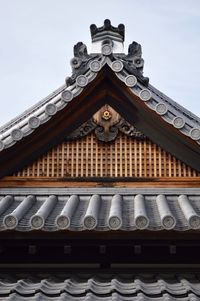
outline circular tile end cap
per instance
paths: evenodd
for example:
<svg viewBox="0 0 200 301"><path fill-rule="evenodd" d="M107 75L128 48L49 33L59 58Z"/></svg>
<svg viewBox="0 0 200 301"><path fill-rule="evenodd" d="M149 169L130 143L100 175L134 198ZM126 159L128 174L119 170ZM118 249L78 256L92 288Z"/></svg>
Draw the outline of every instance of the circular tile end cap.
<svg viewBox="0 0 200 301"><path fill-rule="evenodd" d="M139 96L143 101L147 101L151 99L152 96L150 91L148 89L144 89L140 91Z"/></svg>
<svg viewBox="0 0 200 301"><path fill-rule="evenodd" d="M69 102L73 99L73 95L71 91L67 90L63 92L62 91L61 97L64 102Z"/></svg>
<svg viewBox="0 0 200 301"><path fill-rule="evenodd" d="M95 61L91 61L89 65L90 70L94 72L96 72L100 71L101 67L101 63L97 60L93 60Z"/></svg>
<svg viewBox="0 0 200 301"><path fill-rule="evenodd" d="M141 230L144 229L146 229L148 227L149 223L149 219L145 216L141 215L142 216L138 216L135 221L136 227Z"/></svg>
<svg viewBox="0 0 200 301"><path fill-rule="evenodd" d="M133 61L135 66L138 68L142 68L144 65L144 60L140 57L134 57L134 61Z"/></svg>
<svg viewBox="0 0 200 301"><path fill-rule="evenodd" d="M76 79L76 84L80 87L84 87L88 84L88 80L86 76L84 75L79 75Z"/></svg>
<svg viewBox="0 0 200 301"><path fill-rule="evenodd" d="M185 123L184 119L181 117L178 116L173 119L173 124L175 128L180 129L184 127Z"/></svg>
<svg viewBox="0 0 200 301"><path fill-rule="evenodd" d="M10 214L10 215L5 216L3 222L6 227L6 228L11 229L17 228L16 227L18 223L18 222L17 218L13 215Z"/></svg>
<svg viewBox="0 0 200 301"><path fill-rule="evenodd" d="M133 75L128 75L125 79L125 84L129 87L134 87L137 83L137 78Z"/></svg>
<svg viewBox="0 0 200 301"><path fill-rule="evenodd" d="M113 230L117 230L121 228L122 224L122 220L117 216L113 216L111 217L110 217L108 222L109 226L109 228Z"/></svg>
<svg viewBox="0 0 200 301"><path fill-rule="evenodd" d="M102 54L106 56L109 56L112 52L112 46L109 44L105 44L103 45L101 51L102 49Z"/></svg>
<svg viewBox="0 0 200 301"><path fill-rule="evenodd" d="M77 69L81 66L82 60L78 57L74 57L70 60L70 64L72 68Z"/></svg>
<svg viewBox="0 0 200 301"><path fill-rule="evenodd" d="M38 117L34 116L30 117L30 118L28 122L31 129L32 127L33 129L37 128L40 124L40 119Z"/></svg>
<svg viewBox="0 0 200 301"><path fill-rule="evenodd" d="M200 216L196 215L194 215L190 217L189 220L189 224L192 229L199 229L200 227Z"/></svg>
<svg viewBox="0 0 200 301"><path fill-rule="evenodd" d="M115 60L117 61L113 61L111 65L111 69L115 72L119 72L122 71L123 67L123 63L119 60Z"/></svg>
<svg viewBox="0 0 200 301"><path fill-rule="evenodd" d="M30 221L31 227L35 229L41 229L44 225L44 221L43 217L42 217L38 215L34 215L34 217L33 215Z"/></svg>
<svg viewBox="0 0 200 301"><path fill-rule="evenodd" d="M173 229L175 227L176 223L176 221L174 217L170 215L167 215L163 218L162 223L163 227L168 230Z"/></svg>
<svg viewBox="0 0 200 301"><path fill-rule="evenodd" d="M2 151L3 150L5 146L2 140L0 140L0 151Z"/></svg>
<svg viewBox="0 0 200 301"><path fill-rule="evenodd" d="M158 103L155 108L156 112L160 115L163 115L167 113L167 106L163 103Z"/></svg>
<svg viewBox="0 0 200 301"><path fill-rule="evenodd" d="M67 229L70 225L70 220L67 216L63 215L61 215L57 217L56 220L56 224L59 229Z"/></svg>
<svg viewBox="0 0 200 301"><path fill-rule="evenodd" d="M97 220L92 216L87 216L86 218L85 216L84 223L84 227L89 230L90 230L94 229L97 225Z"/></svg>
<svg viewBox="0 0 200 301"><path fill-rule="evenodd" d="M23 132L19 129L14 129L11 133L11 137L12 137L14 141L18 141L22 139L23 135Z"/></svg>
<svg viewBox="0 0 200 301"><path fill-rule="evenodd" d="M51 116L55 114L57 112L57 108L55 104L47 104L46 108L45 109L46 113Z"/></svg>
<svg viewBox="0 0 200 301"><path fill-rule="evenodd" d="M194 129L191 129L190 134L191 138L195 140L199 140L200 138L200 129L196 128L192 128Z"/></svg>

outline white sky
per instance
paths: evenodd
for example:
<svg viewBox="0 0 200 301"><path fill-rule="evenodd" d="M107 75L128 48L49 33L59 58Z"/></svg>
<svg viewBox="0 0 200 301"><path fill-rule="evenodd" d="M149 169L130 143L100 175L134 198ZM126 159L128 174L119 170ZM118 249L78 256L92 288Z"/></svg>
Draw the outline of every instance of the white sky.
<svg viewBox="0 0 200 301"><path fill-rule="evenodd" d="M80 41L87 45L89 50L91 44L89 26L93 23L102 27L104 19L109 18L115 27L120 23L125 23L125 50L127 54L127 47L134 40L142 45L143 55L145 62L144 75L149 77L151 84L196 114L200 116L200 0L101 0L97 1L85 0L0 0L0 96L0 126L21 113L64 83L65 77L71 75L70 60L73 56L73 45Z"/></svg>

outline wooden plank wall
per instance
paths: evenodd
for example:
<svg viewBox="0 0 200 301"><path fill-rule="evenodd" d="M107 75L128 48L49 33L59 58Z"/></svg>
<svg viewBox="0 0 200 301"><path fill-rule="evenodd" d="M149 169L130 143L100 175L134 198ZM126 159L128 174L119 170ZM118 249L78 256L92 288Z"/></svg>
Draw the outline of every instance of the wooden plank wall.
<svg viewBox="0 0 200 301"><path fill-rule="evenodd" d="M14 174L15 177L35 177L53 178L72 177L133 177L142 178L147 177L151 178L156 177L195 177L199 176L199 173L171 155L149 140L145 139L132 138L120 133L113 143L103 143L99 141L94 134L90 134L81 139L73 141L65 141L57 146L55 147L32 164L24 168L20 171Z"/></svg>

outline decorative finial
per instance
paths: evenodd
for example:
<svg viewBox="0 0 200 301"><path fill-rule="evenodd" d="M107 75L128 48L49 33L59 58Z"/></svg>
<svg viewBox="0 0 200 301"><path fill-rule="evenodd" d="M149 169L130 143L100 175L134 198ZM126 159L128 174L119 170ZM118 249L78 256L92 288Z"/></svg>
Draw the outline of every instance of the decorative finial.
<svg viewBox="0 0 200 301"><path fill-rule="evenodd" d="M119 24L118 27L114 27L109 19L105 19L104 21L104 25L100 27L98 27L94 24L91 25L90 28L92 40L93 42L99 40L100 37L102 39L103 34L108 35L110 35L111 39L115 39L122 42L124 41L125 31L125 27L123 24ZM107 32L105 31L109 31L109 33Z"/></svg>
<svg viewBox="0 0 200 301"><path fill-rule="evenodd" d="M91 52L92 53L88 54L86 45L82 42L78 42L74 47L74 56L70 62L72 69L72 75L70 78L66 78L66 85L68 86L75 82L78 86L83 87L87 84L87 79L82 76L87 72L88 68L95 73L100 71L102 66L101 61L102 56L107 57L111 60L110 68L115 72L118 73L125 69L129 74L125 82L129 87L133 87L139 81L146 86L148 86L149 79L143 76L143 71L144 61L142 57L142 50L141 45L134 41L129 46L128 50L128 54L125 54L123 44L124 41L125 27L123 24L119 24L118 27L114 27L109 19L105 19L102 27L98 27L94 24L91 25L90 28L92 39L92 47Z"/></svg>

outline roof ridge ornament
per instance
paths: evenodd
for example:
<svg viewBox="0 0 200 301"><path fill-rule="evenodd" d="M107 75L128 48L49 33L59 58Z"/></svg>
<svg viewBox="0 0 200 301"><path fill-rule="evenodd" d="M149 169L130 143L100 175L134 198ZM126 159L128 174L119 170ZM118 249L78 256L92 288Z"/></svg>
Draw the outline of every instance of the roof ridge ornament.
<svg viewBox="0 0 200 301"><path fill-rule="evenodd" d="M75 44L73 49L74 55L70 62L72 69L72 76L66 78L66 82L67 86L74 84L78 76L85 74L89 69L93 72L98 72L103 65L101 61L108 57L108 60L111 60L111 67L114 72L118 72L122 71L123 67L129 73L135 76L140 82L146 86L148 86L149 78L143 76L144 59L142 57L142 48L140 44L134 41L129 45L127 56L124 52L123 44L124 40L125 28L123 24L120 24L116 27L112 26L110 20L106 19L103 26L98 28L93 23L90 27L92 39L92 49L90 54L88 54L87 47L83 42L79 42ZM114 66L122 68L115 70ZM95 61L94 65L92 63Z"/></svg>
<svg viewBox="0 0 200 301"><path fill-rule="evenodd" d="M140 98L149 109L153 111L167 123L170 124L182 134L190 138L195 141L200 145L200 118L190 112L149 84L149 78L143 76L143 71L144 61L142 57L142 49L141 45L134 41L129 46L127 55L123 51L123 43L124 37L121 31L125 30L123 26L113 27L110 22L105 21L103 26L99 28L92 24L91 29L93 35L105 32L108 35L102 35L97 48L95 52L88 53L86 45L82 42L78 42L74 47L74 57L71 61L72 71L72 75L66 79L66 85L63 85L59 88L40 101L35 105L0 128L0 152L3 152L7 157L6 150L30 135L43 124L52 118L57 112L62 110L67 106L69 102L82 93L86 86L92 82L104 66L111 69L118 79L125 84L130 92ZM193 168L200 170L200 167L196 167L197 159L193 161ZM120 41L115 40L117 35L120 36ZM191 158L193 158L194 153L191 153ZM118 47L120 42L122 48Z"/></svg>
<svg viewBox="0 0 200 301"><path fill-rule="evenodd" d="M102 37L102 34L105 34L106 31L106 34L109 30L110 34L109 32L110 36L111 34L116 38L121 39L122 43L124 40L125 32L125 28L124 24L119 24L118 27L113 27L115 26L111 25L111 21L109 19L105 19L104 21L104 25L101 27L97 27L95 24L91 24L90 29L92 40L93 41L95 41Z"/></svg>
<svg viewBox="0 0 200 301"><path fill-rule="evenodd" d="M94 24L91 25L90 28L92 43L92 48L91 53L101 53L101 52L105 55L109 55L113 52L114 53L124 53L124 46L123 46L125 34L125 28L124 24L119 24L118 27L114 27L109 19L106 19L103 26L99 27L98 27Z"/></svg>

